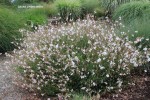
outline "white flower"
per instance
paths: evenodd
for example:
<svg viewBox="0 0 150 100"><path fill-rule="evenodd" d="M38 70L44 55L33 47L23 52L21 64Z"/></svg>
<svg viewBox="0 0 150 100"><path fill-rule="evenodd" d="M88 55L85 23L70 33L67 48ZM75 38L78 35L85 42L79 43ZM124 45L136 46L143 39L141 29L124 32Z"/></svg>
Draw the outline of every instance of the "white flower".
<svg viewBox="0 0 150 100"><path fill-rule="evenodd" d="M33 84L34 83L37 83L36 79L32 79Z"/></svg>
<svg viewBox="0 0 150 100"><path fill-rule="evenodd" d="M148 58L147 61L150 62L150 58Z"/></svg>
<svg viewBox="0 0 150 100"><path fill-rule="evenodd" d="M76 55L74 59L78 62L79 60L77 56Z"/></svg>
<svg viewBox="0 0 150 100"><path fill-rule="evenodd" d="M99 58L98 60L97 58L97 63L101 62L101 58Z"/></svg>
<svg viewBox="0 0 150 100"><path fill-rule="evenodd" d="M83 87L80 89L85 90L86 87Z"/></svg>
<svg viewBox="0 0 150 100"><path fill-rule="evenodd" d="M120 40L119 37L116 37L116 40Z"/></svg>
<svg viewBox="0 0 150 100"><path fill-rule="evenodd" d="M42 88L38 87L36 88L39 90Z"/></svg>
<svg viewBox="0 0 150 100"><path fill-rule="evenodd" d="M101 70L105 69L105 67L101 66L99 66Z"/></svg>
<svg viewBox="0 0 150 100"><path fill-rule="evenodd" d="M57 43L56 48L57 49L59 47Z"/></svg>
<svg viewBox="0 0 150 100"><path fill-rule="evenodd" d="M105 50L102 54L104 55L104 56L108 54Z"/></svg>
<svg viewBox="0 0 150 100"><path fill-rule="evenodd" d="M122 20L121 16L120 15L119 20Z"/></svg>
<svg viewBox="0 0 150 100"><path fill-rule="evenodd" d="M139 65L135 62L133 63L135 68L136 67Z"/></svg>
<svg viewBox="0 0 150 100"><path fill-rule="evenodd" d="M96 86L96 84L97 83L93 82L93 86Z"/></svg>
<svg viewBox="0 0 150 100"><path fill-rule="evenodd" d="M107 74L106 77L109 77L109 74Z"/></svg>
<svg viewBox="0 0 150 100"><path fill-rule="evenodd" d="M121 87L123 82L119 79L117 79L118 81L117 80L118 86L119 87Z"/></svg>
<svg viewBox="0 0 150 100"><path fill-rule="evenodd" d="M145 74L147 71L148 70L144 70Z"/></svg>
<svg viewBox="0 0 150 100"><path fill-rule="evenodd" d="M148 51L147 50L146 46L145 48L143 48L144 51Z"/></svg>

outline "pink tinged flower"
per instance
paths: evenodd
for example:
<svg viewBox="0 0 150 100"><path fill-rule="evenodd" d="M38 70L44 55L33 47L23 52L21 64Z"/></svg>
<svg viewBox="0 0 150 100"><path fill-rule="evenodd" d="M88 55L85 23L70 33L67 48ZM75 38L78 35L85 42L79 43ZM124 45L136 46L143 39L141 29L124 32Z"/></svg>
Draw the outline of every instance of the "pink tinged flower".
<svg viewBox="0 0 150 100"><path fill-rule="evenodd" d="M37 83L36 79L33 79L32 81L33 83Z"/></svg>

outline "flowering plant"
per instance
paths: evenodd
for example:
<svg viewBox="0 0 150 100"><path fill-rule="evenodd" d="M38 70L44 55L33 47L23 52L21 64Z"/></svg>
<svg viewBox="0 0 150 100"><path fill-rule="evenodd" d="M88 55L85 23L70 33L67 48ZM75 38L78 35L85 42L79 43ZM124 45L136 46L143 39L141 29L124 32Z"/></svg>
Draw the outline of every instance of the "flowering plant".
<svg viewBox="0 0 150 100"><path fill-rule="evenodd" d="M136 48L132 46L132 42L129 41L126 37L122 38L118 37L115 33L113 25L109 27L103 23L91 20L84 20L82 21L78 21L74 23L68 25L64 25L56 28L52 26L50 28L46 26L41 26L37 32L33 33L27 33L27 37L24 41L21 46L25 48L18 51L14 51L15 55L13 57L12 62L16 62L20 69L20 71L24 77L24 86L25 86L44 95L54 95L61 92L65 93L72 92L82 92L90 94L95 93L103 93L111 91L122 87L123 84L127 84L129 75L132 68L142 64L142 59L141 61L142 56Z"/></svg>

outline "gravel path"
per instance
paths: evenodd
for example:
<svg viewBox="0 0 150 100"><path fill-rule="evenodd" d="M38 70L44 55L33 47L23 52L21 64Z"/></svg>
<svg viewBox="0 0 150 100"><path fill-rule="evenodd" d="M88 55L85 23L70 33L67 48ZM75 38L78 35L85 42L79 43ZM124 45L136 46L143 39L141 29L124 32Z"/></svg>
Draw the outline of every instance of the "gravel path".
<svg viewBox="0 0 150 100"><path fill-rule="evenodd" d="M10 59L11 58L9 58L4 55L0 55L0 100L22 100L23 92L13 84L13 78L14 76L12 68L8 67L9 66L6 66L5 62L8 61L9 63Z"/></svg>
<svg viewBox="0 0 150 100"><path fill-rule="evenodd" d="M33 95L33 93L29 93L29 92L15 85L14 82L15 76L13 68L12 67L14 66L9 67L11 66L8 67L7 65L9 65L5 62L8 62L9 64L10 59L11 58L9 58L4 55L0 55L0 100L42 100L36 96Z"/></svg>

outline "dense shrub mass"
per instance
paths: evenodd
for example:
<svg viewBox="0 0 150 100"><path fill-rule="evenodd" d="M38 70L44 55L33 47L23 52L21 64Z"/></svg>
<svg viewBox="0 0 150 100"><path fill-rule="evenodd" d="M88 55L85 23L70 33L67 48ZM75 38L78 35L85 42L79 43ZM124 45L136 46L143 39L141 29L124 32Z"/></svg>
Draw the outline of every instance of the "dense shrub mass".
<svg viewBox="0 0 150 100"><path fill-rule="evenodd" d="M24 86L39 93L46 95L54 95L61 92L65 93L74 92L81 92L89 94L98 93L104 93L118 89L123 85L128 83L131 69L141 64L142 63L141 56L140 52L133 47L131 42L126 38L120 38L116 35L114 31L114 27L108 27L98 22L90 20L83 20L85 21L80 21L67 26L63 25L59 28L51 27L52 28L44 27L40 27L38 31L33 34L27 34L27 38L24 41L22 45L24 48L19 51L14 51L15 55L13 57L12 62L16 62L17 66L24 77Z"/></svg>
<svg viewBox="0 0 150 100"><path fill-rule="evenodd" d="M13 42L17 42L22 36L22 35L19 31L19 30L21 27L22 26L22 22L19 17L15 14L16 13L12 11L5 8L0 7L0 52L4 52L13 50L16 47L11 43Z"/></svg>
<svg viewBox="0 0 150 100"><path fill-rule="evenodd" d="M149 8L150 10L150 2L149 1L145 2L147 1L136 1L132 2L124 4L117 8L113 16L115 20L116 19L119 19L117 18L122 17L123 21L127 23L133 22L132 21L132 20L143 17L144 16L145 17L149 17L150 19L150 14L148 14L150 13L146 14L146 10L147 12Z"/></svg>

